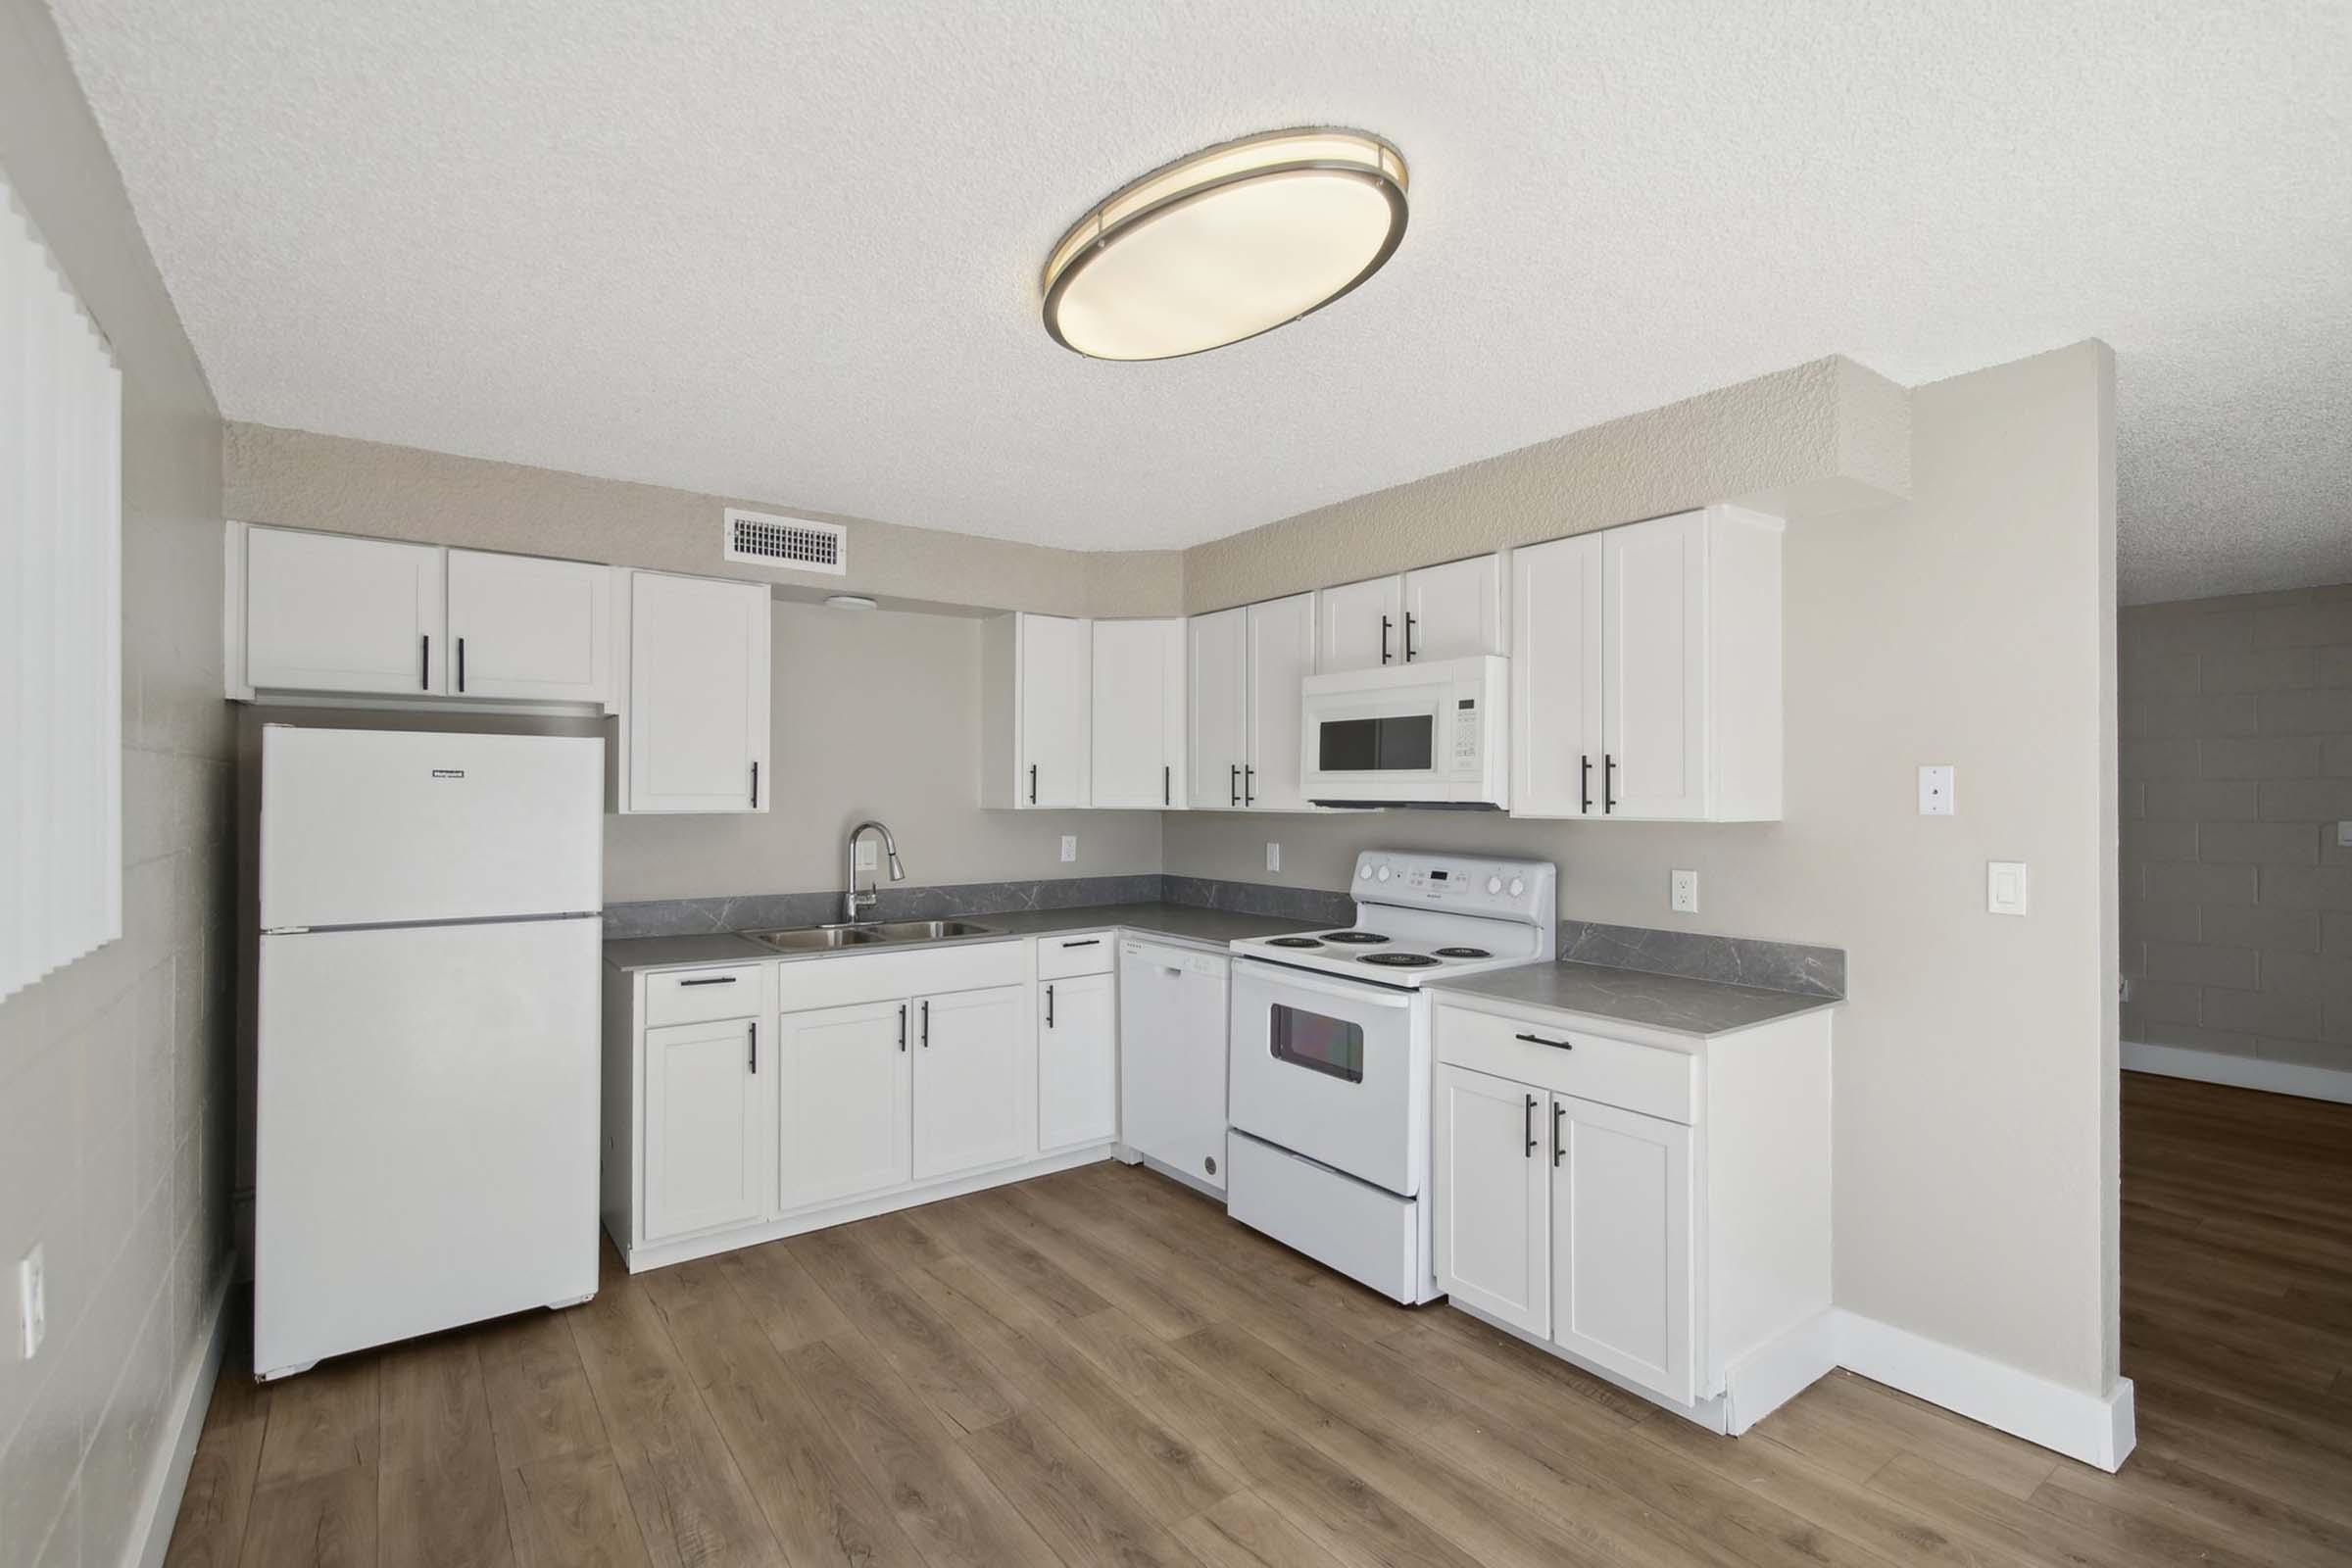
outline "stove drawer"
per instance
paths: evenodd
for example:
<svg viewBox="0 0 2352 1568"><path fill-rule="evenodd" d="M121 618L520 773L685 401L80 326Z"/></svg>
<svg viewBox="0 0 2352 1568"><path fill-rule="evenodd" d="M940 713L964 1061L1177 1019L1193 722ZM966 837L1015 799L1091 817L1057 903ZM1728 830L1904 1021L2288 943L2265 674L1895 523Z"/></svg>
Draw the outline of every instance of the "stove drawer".
<svg viewBox="0 0 2352 1568"><path fill-rule="evenodd" d="M1434 1037L1437 1059L1524 1084L1687 1125L1694 1120L1697 1057L1680 1052L1635 1044L1544 1023L1441 1004L1435 1009Z"/></svg>

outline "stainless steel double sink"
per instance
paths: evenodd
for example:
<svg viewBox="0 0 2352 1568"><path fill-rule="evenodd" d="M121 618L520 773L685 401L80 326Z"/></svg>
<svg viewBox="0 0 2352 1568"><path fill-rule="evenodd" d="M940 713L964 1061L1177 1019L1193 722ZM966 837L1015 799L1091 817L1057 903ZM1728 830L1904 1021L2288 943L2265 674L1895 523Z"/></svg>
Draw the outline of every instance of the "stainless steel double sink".
<svg viewBox="0 0 2352 1568"><path fill-rule="evenodd" d="M783 953L801 953L860 950L882 946L935 942L999 935L997 928L959 920L930 920L830 925L742 933L749 939Z"/></svg>

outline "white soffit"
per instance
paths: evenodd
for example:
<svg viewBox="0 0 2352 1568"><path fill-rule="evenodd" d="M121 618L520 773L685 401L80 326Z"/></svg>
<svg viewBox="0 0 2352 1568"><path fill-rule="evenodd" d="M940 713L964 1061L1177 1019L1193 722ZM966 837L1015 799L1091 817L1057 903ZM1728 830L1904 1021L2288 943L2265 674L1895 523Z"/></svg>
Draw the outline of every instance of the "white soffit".
<svg viewBox="0 0 2352 1568"><path fill-rule="evenodd" d="M209 6L52 0L74 59L226 416L1070 548L1176 548L1836 352L1913 384L2097 335L2117 349L2125 597L2141 600L2352 577L2352 8L2338 0L1931 6L1264 0L1184 6L999 0L988 7L607 0L229 0ZM1395 141L1414 170L1411 230L1388 268L1339 306L1259 339L1194 359L1144 366L1092 363L1055 346L1039 325L1038 269L1062 228L1103 195L1164 161L1235 135L1302 122L1361 125Z"/></svg>

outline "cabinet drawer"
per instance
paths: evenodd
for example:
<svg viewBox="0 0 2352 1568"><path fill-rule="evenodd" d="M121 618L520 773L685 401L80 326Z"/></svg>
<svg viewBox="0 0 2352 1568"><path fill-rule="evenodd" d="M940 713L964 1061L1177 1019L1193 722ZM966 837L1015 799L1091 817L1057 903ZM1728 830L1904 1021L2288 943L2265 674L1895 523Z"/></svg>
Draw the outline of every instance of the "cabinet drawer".
<svg viewBox="0 0 2352 1568"><path fill-rule="evenodd" d="M658 971L645 977L645 1025L649 1027L756 1015L761 1012L761 965L755 963L690 970Z"/></svg>
<svg viewBox="0 0 2352 1568"><path fill-rule="evenodd" d="M1435 1044L1437 1059L1588 1101L1684 1124L1694 1120L1696 1057L1682 1053L1610 1039L1585 1031L1441 1004L1436 1010Z"/></svg>
<svg viewBox="0 0 2352 1568"><path fill-rule="evenodd" d="M1038 938L1037 974L1039 979L1048 980L1107 972L1112 968L1114 945L1110 932L1089 932Z"/></svg>

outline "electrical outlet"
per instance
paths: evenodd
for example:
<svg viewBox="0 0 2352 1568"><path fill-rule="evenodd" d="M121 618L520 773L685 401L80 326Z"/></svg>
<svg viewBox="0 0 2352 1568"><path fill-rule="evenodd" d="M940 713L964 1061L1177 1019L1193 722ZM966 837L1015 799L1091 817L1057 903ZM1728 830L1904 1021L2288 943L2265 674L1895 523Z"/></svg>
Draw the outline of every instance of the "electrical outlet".
<svg viewBox="0 0 2352 1568"><path fill-rule="evenodd" d="M861 836L858 842L856 852L856 867L866 872L876 870L878 866L878 845L872 837Z"/></svg>
<svg viewBox="0 0 2352 1568"><path fill-rule="evenodd" d="M1078 857L1078 840L1076 835L1063 835L1060 839L1060 849L1059 858L1062 862L1075 862Z"/></svg>
<svg viewBox="0 0 2352 1568"><path fill-rule="evenodd" d="M37 1244L19 1263L20 1313L23 1330L20 1348L23 1360L31 1360L39 1353L46 1332L45 1290L45 1265L43 1248Z"/></svg>
<svg viewBox="0 0 2352 1568"><path fill-rule="evenodd" d="M1926 816L1949 816L1956 813L1955 789L1955 768L1949 764L1922 765L1919 769L1919 814Z"/></svg>
<svg viewBox="0 0 2352 1568"><path fill-rule="evenodd" d="M1695 913L1698 909L1698 874L1695 870L1676 869L1671 874L1671 908L1677 912Z"/></svg>
<svg viewBox="0 0 2352 1568"><path fill-rule="evenodd" d="M1269 872L1279 872L1281 868L1281 847L1279 843L1270 841L1266 843L1265 867Z"/></svg>

